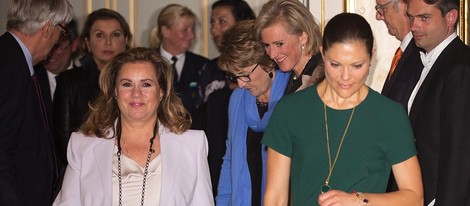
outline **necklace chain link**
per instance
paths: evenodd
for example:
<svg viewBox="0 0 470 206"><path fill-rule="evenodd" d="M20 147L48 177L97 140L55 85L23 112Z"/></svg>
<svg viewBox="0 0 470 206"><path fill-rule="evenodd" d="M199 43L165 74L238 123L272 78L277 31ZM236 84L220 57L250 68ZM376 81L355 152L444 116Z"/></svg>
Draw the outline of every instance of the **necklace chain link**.
<svg viewBox="0 0 470 206"><path fill-rule="evenodd" d="M150 145L144 170L141 198L141 206L145 205L144 204L145 193L146 185L146 181L148 173L148 169L150 162L152 153L156 152L152 149L153 147L154 140L156 136L157 132L156 132L158 125L156 122L153 135L151 139L150 140ZM121 162L121 158L122 154L120 142L121 137L118 134L118 150L117 154L118 162L118 177L119 195L118 206L122 206L122 181Z"/></svg>
<svg viewBox="0 0 470 206"><path fill-rule="evenodd" d="M326 139L328 155L329 167L329 172L324 184L321 188L320 190L322 193L327 191L322 191L326 188L328 190L330 189L329 182L330 178L335 166L341 150L342 148L343 142L347 133L352 119L355 111L355 107L354 106L350 115L349 119L343 134L334 160L332 164L331 159L330 145L329 141L328 122L326 107L326 104L324 104L324 113L325 125Z"/></svg>

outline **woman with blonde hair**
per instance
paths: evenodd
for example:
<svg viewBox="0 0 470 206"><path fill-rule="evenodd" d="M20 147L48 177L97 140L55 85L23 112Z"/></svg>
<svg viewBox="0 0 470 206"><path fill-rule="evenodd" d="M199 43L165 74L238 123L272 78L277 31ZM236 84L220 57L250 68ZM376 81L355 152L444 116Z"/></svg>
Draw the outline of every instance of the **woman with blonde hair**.
<svg viewBox="0 0 470 206"><path fill-rule="evenodd" d="M91 112L79 132L72 133L67 154L69 162L64 179L62 189L53 205L94 205L98 206L113 205L214 205L207 159L208 150L206 137L203 131L188 130L191 123L191 118L179 99L173 88L171 66L153 50L144 48L135 48L119 55L105 67L100 76L100 96L91 106Z"/></svg>
<svg viewBox="0 0 470 206"><path fill-rule="evenodd" d="M318 49L321 43L321 31L313 16L307 8L299 0L271 0L264 4L257 19L257 31L267 53L277 64L283 72L292 71L288 85L284 94L290 94L310 86L322 79L323 79L323 69L321 56Z"/></svg>
<svg viewBox="0 0 470 206"><path fill-rule="evenodd" d="M192 114L198 108L199 104L198 86L199 74L201 69L208 61L208 59L189 51L192 45L195 35L196 15L187 7L177 4L169 4L158 14L157 24L152 30L150 36L150 48L154 49L158 52L172 64L174 71L174 87L176 91L180 96L185 107Z"/></svg>

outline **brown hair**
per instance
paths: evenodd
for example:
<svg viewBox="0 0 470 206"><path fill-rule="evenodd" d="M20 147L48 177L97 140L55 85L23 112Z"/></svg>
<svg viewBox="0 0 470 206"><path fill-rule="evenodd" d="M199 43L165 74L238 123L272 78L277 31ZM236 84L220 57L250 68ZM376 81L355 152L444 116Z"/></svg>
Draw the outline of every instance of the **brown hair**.
<svg viewBox="0 0 470 206"><path fill-rule="evenodd" d="M80 129L82 133L89 136L93 135L99 137L107 137L109 128L114 128L114 122L119 118L120 110L115 99L115 93L117 77L123 65L127 63L135 63L148 62L152 64L155 70L159 85L164 94L160 104L157 109L158 119L165 127L169 128L171 132L177 133L181 133L187 130L191 123L191 118L188 112L184 107L181 101L177 95L173 87L173 74L172 69L168 62L155 51L148 48L139 47L128 50L116 56L101 72L99 82L101 91L96 100L91 104L89 114L87 119Z"/></svg>
<svg viewBox="0 0 470 206"><path fill-rule="evenodd" d="M224 71L228 71L232 73L238 72L240 68L246 67L255 64L261 65L267 72L273 69L276 64L266 53L262 44L257 38L257 34L255 28L255 20L245 20L239 22L226 32L223 37L222 44L220 49L221 53L218 63L220 68Z"/></svg>
<svg viewBox="0 0 470 206"><path fill-rule="evenodd" d="M115 11L110 9L103 8L92 12L88 16L84 25L82 32L80 36L80 48L83 52L87 53L89 48L87 48L87 44L85 43L85 39L88 38L89 40L92 26L98 20L107 20L112 19L116 20L119 24L124 33L125 38L127 39L128 44L126 45L126 49L130 48L129 42L131 42L132 36L129 25L128 24L123 16L119 13Z"/></svg>

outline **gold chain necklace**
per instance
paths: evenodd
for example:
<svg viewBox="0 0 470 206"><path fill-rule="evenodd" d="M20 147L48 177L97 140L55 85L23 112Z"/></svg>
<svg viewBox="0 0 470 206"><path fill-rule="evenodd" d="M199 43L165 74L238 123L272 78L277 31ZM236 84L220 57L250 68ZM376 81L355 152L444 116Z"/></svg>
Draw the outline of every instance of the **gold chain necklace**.
<svg viewBox="0 0 470 206"><path fill-rule="evenodd" d="M325 125L326 137L329 165L329 172L324 184L320 187L320 192L323 193L327 192L332 189L329 185L329 181L334 168L338 158L344 140L348 130L355 111L355 107L353 107L352 111L350 116L346 127L341 140L334 160L332 165L331 159L330 148L329 138L328 127L328 122L326 108L326 104L324 104L324 113Z"/></svg>

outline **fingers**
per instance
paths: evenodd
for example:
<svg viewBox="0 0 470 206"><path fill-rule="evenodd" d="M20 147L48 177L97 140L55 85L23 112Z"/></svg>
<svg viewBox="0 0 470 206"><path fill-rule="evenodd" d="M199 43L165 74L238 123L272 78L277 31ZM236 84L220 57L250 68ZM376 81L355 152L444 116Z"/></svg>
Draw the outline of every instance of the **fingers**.
<svg viewBox="0 0 470 206"><path fill-rule="evenodd" d="M338 190L331 190L327 192L320 195L319 194L318 203L321 206L341 206L352 205L357 204L356 198L353 193L348 193Z"/></svg>

